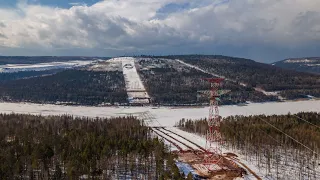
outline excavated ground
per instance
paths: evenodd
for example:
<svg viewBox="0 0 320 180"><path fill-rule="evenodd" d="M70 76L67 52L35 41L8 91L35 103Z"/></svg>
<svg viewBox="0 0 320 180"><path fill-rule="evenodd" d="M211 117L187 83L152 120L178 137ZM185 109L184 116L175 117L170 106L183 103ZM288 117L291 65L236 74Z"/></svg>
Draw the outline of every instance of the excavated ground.
<svg viewBox="0 0 320 180"><path fill-rule="evenodd" d="M192 166L197 174L202 177L209 179L216 180L231 180L238 177L242 177L246 174L245 170L225 157L229 157L229 154L224 156L220 156L212 159L216 159L218 158L219 160L217 164L211 163L203 164L205 157L209 158L207 154L200 150L196 150L196 151L179 152L175 152L178 156L178 160L182 162L186 163ZM208 169L209 167L210 171Z"/></svg>

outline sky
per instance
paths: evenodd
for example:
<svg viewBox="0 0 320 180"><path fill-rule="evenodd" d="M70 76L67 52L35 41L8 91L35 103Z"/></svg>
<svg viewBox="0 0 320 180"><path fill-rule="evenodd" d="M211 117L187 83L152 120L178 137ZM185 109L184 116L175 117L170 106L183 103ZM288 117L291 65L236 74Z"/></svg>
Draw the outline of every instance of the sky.
<svg viewBox="0 0 320 180"><path fill-rule="evenodd" d="M98 56L126 56L146 54L153 55L192 54L216 54L249 58L261 62L269 63L292 57L303 57L320 56L320 0L73 0L0 0L0 55L16 55L37 56L41 55Z"/></svg>

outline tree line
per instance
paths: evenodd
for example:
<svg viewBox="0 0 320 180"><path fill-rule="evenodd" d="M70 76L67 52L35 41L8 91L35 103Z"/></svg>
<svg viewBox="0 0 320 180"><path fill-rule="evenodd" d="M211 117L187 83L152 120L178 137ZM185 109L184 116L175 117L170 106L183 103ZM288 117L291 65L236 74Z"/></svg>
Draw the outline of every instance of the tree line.
<svg viewBox="0 0 320 180"><path fill-rule="evenodd" d="M0 71L0 83L6 82L14 80L23 79L31 78L41 76L52 75L62 71L61 69L56 69L54 70L36 71L24 71L8 73L1 73Z"/></svg>
<svg viewBox="0 0 320 180"><path fill-rule="evenodd" d="M174 161L175 155L170 153L168 147L153 134L148 127L144 126L142 122L132 117L104 118L93 118L65 116L48 116L13 114L0 114L0 124L1 128L0 135L0 179L78 179L82 178L89 179L183 179Z"/></svg>
<svg viewBox="0 0 320 180"><path fill-rule="evenodd" d="M26 101L24 102L47 103L53 103L60 102L85 105L99 105L104 103L108 103L112 104L117 103L127 103L127 96L124 79L121 71L99 72L80 70L64 70L66 71L59 72L53 75L36 77L25 79L20 79L8 81L0 81L0 100L6 101L17 102Z"/></svg>

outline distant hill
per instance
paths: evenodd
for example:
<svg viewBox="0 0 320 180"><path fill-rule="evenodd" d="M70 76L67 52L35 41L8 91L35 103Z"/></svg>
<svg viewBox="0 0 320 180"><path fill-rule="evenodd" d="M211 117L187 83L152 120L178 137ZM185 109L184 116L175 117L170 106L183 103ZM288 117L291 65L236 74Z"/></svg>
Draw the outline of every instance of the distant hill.
<svg viewBox="0 0 320 180"><path fill-rule="evenodd" d="M296 99L305 97L309 95L316 97L320 97L320 80L319 75L289 70L267 64L256 62L252 60L234 57L223 56L197 55L191 55L187 56L170 56L165 58L175 59L179 59L185 62L201 68L213 74L217 74L240 84L245 84L249 88L262 89L266 91L273 92L278 92L278 94L287 99Z"/></svg>
<svg viewBox="0 0 320 180"><path fill-rule="evenodd" d="M159 105L196 105L208 103L208 99L197 96L199 90L206 90L210 88L208 83L200 79L212 77L223 77L227 80L222 84L222 89L232 90L220 98L220 104L239 104L247 102L260 102L284 100L291 100L303 98L320 98L320 74L314 74L285 69L273 65L261 63L248 59L233 57L214 55L177 55L175 56L143 56L135 57L135 67L149 95L151 96L152 104ZM109 60L98 62L89 67L65 70L57 72L46 72L40 74L37 72L27 72L5 73L0 74L0 101L21 102L51 103L64 102L81 105L122 104L127 103L127 96L124 76L122 72L122 68L121 61Z"/></svg>
<svg viewBox="0 0 320 180"><path fill-rule="evenodd" d="M293 58L287 59L273 63L272 65L274 65L278 67L295 70L297 71L313 73L320 74L320 57L309 57L305 58Z"/></svg>
<svg viewBox="0 0 320 180"><path fill-rule="evenodd" d="M0 56L0 65L11 64L32 64L41 63L58 62L62 62L76 60L86 61L89 60L101 59L106 60L111 58L107 57L93 57L75 56Z"/></svg>

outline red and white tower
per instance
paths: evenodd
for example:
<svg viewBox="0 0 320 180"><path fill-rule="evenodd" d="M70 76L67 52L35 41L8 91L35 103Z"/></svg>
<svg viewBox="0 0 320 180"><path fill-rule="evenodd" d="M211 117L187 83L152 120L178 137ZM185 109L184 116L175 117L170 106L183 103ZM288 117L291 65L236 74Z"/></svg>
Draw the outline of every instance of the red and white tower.
<svg viewBox="0 0 320 180"><path fill-rule="evenodd" d="M229 91L219 91L219 90L221 83L224 79L222 78L207 78L203 80L209 81L210 85L210 89L209 91L205 91L208 96L210 101L209 116L208 120L207 120L209 128L206 135L206 148L207 152L205 156L204 163L204 164L207 168L209 171L213 171L217 169L222 156L222 138L220 130L221 115L220 117L219 112L219 100L220 95L227 93Z"/></svg>

